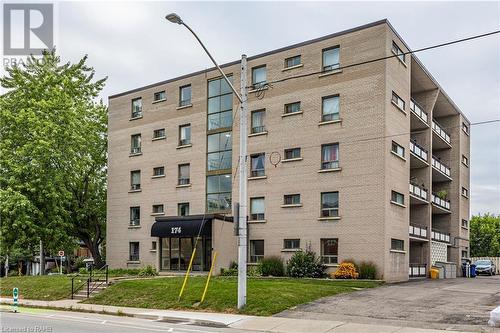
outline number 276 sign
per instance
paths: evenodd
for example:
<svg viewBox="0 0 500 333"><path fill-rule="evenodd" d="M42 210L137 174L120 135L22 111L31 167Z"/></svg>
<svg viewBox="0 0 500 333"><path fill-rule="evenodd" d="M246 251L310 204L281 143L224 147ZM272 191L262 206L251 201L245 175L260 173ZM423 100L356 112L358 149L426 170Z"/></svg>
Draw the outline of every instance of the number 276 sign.
<svg viewBox="0 0 500 333"><path fill-rule="evenodd" d="M182 232L182 231L181 227L172 227L171 230L171 234L181 234Z"/></svg>

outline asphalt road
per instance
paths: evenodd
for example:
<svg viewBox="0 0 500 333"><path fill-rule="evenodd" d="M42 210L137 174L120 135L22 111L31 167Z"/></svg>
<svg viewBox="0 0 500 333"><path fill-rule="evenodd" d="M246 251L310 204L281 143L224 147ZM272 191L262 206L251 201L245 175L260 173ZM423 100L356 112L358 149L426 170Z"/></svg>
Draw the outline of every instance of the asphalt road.
<svg viewBox="0 0 500 333"><path fill-rule="evenodd" d="M144 319L86 313L23 308L17 313L11 312L9 308L3 307L0 312L1 330L2 333L19 333L23 332L44 333L126 333L131 332L135 333L156 332L183 333L211 333L218 332L229 333L252 332L247 330L240 330L228 328L221 328L197 326L184 323L174 323L162 322Z"/></svg>

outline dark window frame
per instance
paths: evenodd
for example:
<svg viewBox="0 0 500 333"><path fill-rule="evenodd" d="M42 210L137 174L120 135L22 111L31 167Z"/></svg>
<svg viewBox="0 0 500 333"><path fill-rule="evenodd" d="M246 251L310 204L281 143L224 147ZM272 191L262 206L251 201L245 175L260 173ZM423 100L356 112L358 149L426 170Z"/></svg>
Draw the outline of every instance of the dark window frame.
<svg viewBox="0 0 500 333"><path fill-rule="evenodd" d="M284 150L284 152L285 160L289 160L301 158L302 157L301 152L301 148L299 147L295 147L293 148L288 148ZM298 156L294 156L296 151L298 151ZM290 152L291 156L289 157L288 155Z"/></svg>
<svg viewBox="0 0 500 333"><path fill-rule="evenodd" d="M284 69L286 69L298 66L302 64L301 59L301 55L298 55L294 56L285 58L284 63ZM298 59L298 63L295 63L295 60ZM293 61L292 62L290 65L289 61Z"/></svg>
<svg viewBox="0 0 500 333"><path fill-rule="evenodd" d="M321 192L320 195L320 201L321 215L319 215L323 218L329 218L334 217L336 218L340 216L339 214L340 202L340 195L339 191L329 191L327 192ZM328 195L330 194L337 195L337 206L335 207L325 207L326 203L324 200L324 196Z"/></svg>
<svg viewBox="0 0 500 333"><path fill-rule="evenodd" d="M405 251L405 249L404 240L399 239L391 238L391 247L390 249L394 251Z"/></svg>
<svg viewBox="0 0 500 333"><path fill-rule="evenodd" d="M321 120L322 122L335 121L339 121L340 119L340 112L341 114L340 105L340 94L334 94L332 95L324 96L322 97L321 110ZM338 112L329 113L325 113L325 100L329 100L327 99L337 99L338 101Z"/></svg>
<svg viewBox="0 0 500 333"><path fill-rule="evenodd" d="M136 242L129 242L129 261L140 261L140 242ZM135 251L133 251L133 248L133 247L137 246L136 247Z"/></svg>
<svg viewBox="0 0 500 333"><path fill-rule="evenodd" d="M190 163L181 163L183 164L178 164L178 185L189 185L190 183ZM181 170L183 167L187 167L188 173L188 177L181 178Z"/></svg>
<svg viewBox="0 0 500 333"><path fill-rule="evenodd" d="M340 45L337 45L323 49L322 50L322 55L321 53L322 59L322 72L328 72L340 69ZM338 54L339 62L337 63L332 64L328 65L325 65L325 55L324 57L325 52L326 52L337 49L338 50Z"/></svg>
<svg viewBox="0 0 500 333"><path fill-rule="evenodd" d="M153 95L153 102L158 102L165 101L167 100L166 95L166 91L164 90L156 92ZM163 96L162 98L158 98L162 96L160 95L163 94Z"/></svg>
<svg viewBox="0 0 500 333"><path fill-rule="evenodd" d="M300 238L295 238L293 239L283 239L283 249L289 250L293 250L300 249Z"/></svg>
<svg viewBox="0 0 500 333"><path fill-rule="evenodd" d="M191 84L187 84L179 87L179 107L183 107L188 106L192 104L192 86ZM183 93L184 89L187 89L188 87L190 92L189 95L189 99L187 99L183 100Z"/></svg>

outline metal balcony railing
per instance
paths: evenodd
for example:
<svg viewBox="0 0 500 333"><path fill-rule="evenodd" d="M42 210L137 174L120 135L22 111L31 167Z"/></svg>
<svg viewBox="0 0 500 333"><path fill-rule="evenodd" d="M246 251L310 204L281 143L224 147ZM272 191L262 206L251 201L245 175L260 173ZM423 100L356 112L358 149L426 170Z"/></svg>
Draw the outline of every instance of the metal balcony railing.
<svg viewBox="0 0 500 333"><path fill-rule="evenodd" d="M410 263L409 266L409 277L426 277L427 275L427 273L426 264L414 264Z"/></svg>
<svg viewBox="0 0 500 333"><path fill-rule="evenodd" d="M431 198L432 202L436 205L444 209L449 210L450 210L450 201L448 200L442 199L436 195L432 193Z"/></svg>
<svg viewBox="0 0 500 333"><path fill-rule="evenodd" d="M449 243L450 241L450 234L448 233L444 233L436 230L432 230L431 233L431 239L437 241Z"/></svg>
<svg viewBox="0 0 500 333"><path fill-rule="evenodd" d="M451 144L451 139L449 134L445 132L439 124L434 120L432 122L432 128L436 133L439 136L446 142L449 144Z"/></svg>
<svg viewBox="0 0 500 333"><path fill-rule="evenodd" d="M424 122L427 124L428 124L428 115L412 98L410 101L410 108L413 113Z"/></svg>
<svg viewBox="0 0 500 333"><path fill-rule="evenodd" d="M428 191L424 188L414 184L409 183L409 193L415 196L424 200L428 200Z"/></svg>
<svg viewBox="0 0 500 333"><path fill-rule="evenodd" d="M440 161L437 157L433 156L432 157L432 166L444 174L449 177L451 177L451 172L450 167L447 166Z"/></svg>
<svg viewBox="0 0 500 333"><path fill-rule="evenodd" d="M423 160L427 162L428 160L428 152L423 147L412 141L410 141L410 151Z"/></svg>
<svg viewBox="0 0 500 333"><path fill-rule="evenodd" d="M427 227L417 226L409 225L409 235L412 236L422 238L427 238Z"/></svg>

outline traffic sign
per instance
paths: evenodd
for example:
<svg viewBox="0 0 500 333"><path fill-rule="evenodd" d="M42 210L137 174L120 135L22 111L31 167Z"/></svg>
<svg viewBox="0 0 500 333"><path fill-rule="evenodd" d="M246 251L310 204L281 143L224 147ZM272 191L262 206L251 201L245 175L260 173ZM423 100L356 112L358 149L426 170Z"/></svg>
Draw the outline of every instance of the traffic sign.
<svg viewBox="0 0 500 333"><path fill-rule="evenodd" d="M64 257L65 252L64 254L64 250L63 252L62 250L58 252L58 256L62 257L63 255Z"/></svg>
<svg viewBox="0 0 500 333"><path fill-rule="evenodd" d="M13 289L13 311L16 312L17 312L18 302L18 293L19 295L18 289L19 288L15 287Z"/></svg>

